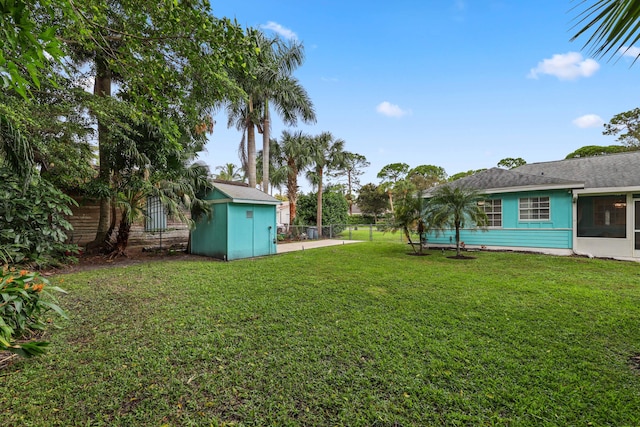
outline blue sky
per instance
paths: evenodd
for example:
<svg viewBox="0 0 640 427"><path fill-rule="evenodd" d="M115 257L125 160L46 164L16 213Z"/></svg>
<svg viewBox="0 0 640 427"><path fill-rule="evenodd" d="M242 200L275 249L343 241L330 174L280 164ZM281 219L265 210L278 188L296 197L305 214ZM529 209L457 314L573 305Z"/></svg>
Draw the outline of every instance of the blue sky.
<svg viewBox="0 0 640 427"><path fill-rule="evenodd" d="M315 125L301 125L297 128L314 135L327 131L346 141L346 150L365 155L371 164L361 179L361 184L379 182L375 175L388 163L403 162L413 167L424 164L442 166L449 175L466 170L492 167L505 157L523 157L528 163L561 159L582 145L616 145L614 137L602 135L603 125L615 114L638 107L640 65L631 66L632 58L620 55L612 60L591 58L582 49L585 39L570 42L577 12L570 9L580 2L574 0L502 1L494 0L298 1L263 1L223 2L213 0L212 14L236 19L240 25L261 28L266 32L296 39L305 45L306 61L294 74L310 94L318 119ZM213 168L226 163L240 164L237 154L240 132L226 127L227 118L219 112L215 130L201 158ZM275 119L271 136L278 138L286 127Z"/></svg>

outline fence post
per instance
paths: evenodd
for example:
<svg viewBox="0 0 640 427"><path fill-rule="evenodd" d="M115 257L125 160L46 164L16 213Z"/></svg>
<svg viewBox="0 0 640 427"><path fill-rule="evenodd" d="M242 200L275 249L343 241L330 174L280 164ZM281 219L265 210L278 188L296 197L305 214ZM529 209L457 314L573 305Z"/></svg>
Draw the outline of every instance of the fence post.
<svg viewBox="0 0 640 427"><path fill-rule="evenodd" d="M369 233L370 241L373 241L373 226L371 223L369 226Z"/></svg>

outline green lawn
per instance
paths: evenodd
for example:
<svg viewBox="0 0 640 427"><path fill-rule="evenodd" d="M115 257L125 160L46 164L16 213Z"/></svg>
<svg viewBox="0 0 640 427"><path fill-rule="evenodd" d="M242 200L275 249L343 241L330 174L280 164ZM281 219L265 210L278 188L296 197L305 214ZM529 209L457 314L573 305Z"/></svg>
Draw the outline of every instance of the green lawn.
<svg viewBox="0 0 640 427"><path fill-rule="evenodd" d="M426 257L407 256L407 245L372 242L310 250L260 259L230 262L157 262L67 275L62 286L70 292L60 300L72 319L48 335L52 342L48 355L37 360L21 360L0 373L0 419L3 426L175 426L242 425L341 426L519 425L640 426L640 373L632 367L631 358L640 352L640 264L622 262L508 253L477 252L475 260L450 260L437 251Z"/></svg>
<svg viewBox="0 0 640 427"><path fill-rule="evenodd" d="M334 238L366 241L385 242L406 242L406 239L401 231L394 232L388 231L379 231L375 226L362 225L358 226L348 226L337 236ZM417 234L411 237L419 241Z"/></svg>

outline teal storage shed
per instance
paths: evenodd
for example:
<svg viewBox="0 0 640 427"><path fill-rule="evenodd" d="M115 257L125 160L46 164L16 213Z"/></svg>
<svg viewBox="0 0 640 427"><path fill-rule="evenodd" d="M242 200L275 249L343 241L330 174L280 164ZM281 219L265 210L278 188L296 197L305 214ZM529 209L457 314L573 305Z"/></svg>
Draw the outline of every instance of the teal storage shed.
<svg viewBox="0 0 640 427"><path fill-rule="evenodd" d="M231 260L276 254L276 206L282 202L255 188L251 188L244 184L225 182L214 182L214 188L205 198L212 206L212 214L210 218L205 216L197 220L195 228L191 233L191 253L226 260Z"/></svg>

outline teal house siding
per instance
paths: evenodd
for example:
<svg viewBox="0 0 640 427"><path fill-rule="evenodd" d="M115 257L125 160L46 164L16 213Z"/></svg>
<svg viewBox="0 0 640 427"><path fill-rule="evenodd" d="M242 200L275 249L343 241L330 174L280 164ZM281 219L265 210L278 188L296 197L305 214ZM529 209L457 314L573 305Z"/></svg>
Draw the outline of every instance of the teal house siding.
<svg viewBox="0 0 640 427"><path fill-rule="evenodd" d="M271 206L259 205L229 205L229 234L236 237L229 240L227 259L231 260L255 256L271 255L276 253L276 245L274 242L276 226L275 205Z"/></svg>
<svg viewBox="0 0 640 427"><path fill-rule="evenodd" d="M276 254L276 207L280 202L256 189L251 189L245 186L226 184L215 184L216 188L204 198L211 202L212 212L211 218L204 216L199 218L194 229L191 234L191 253L226 260L231 260Z"/></svg>
<svg viewBox="0 0 640 427"><path fill-rule="evenodd" d="M191 234L191 253L208 256L220 259L225 259L227 252L228 233L226 225L228 216L226 204L212 205L212 213L211 218L205 217L200 218L196 223L196 227Z"/></svg>
<svg viewBox="0 0 640 427"><path fill-rule="evenodd" d="M562 249L571 249L573 240L572 235L572 195L571 190L559 190L501 193L490 194L489 199L502 199L502 226L487 228L486 231L467 229L461 230L460 239L465 245L513 247L528 247ZM530 197L545 197L548 196L550 204L550 220L520 220L519 215L519 199ZM430 245L446 245L455 243L455 230L443 230L439 234L432 232L426 236Z"/></svg>

